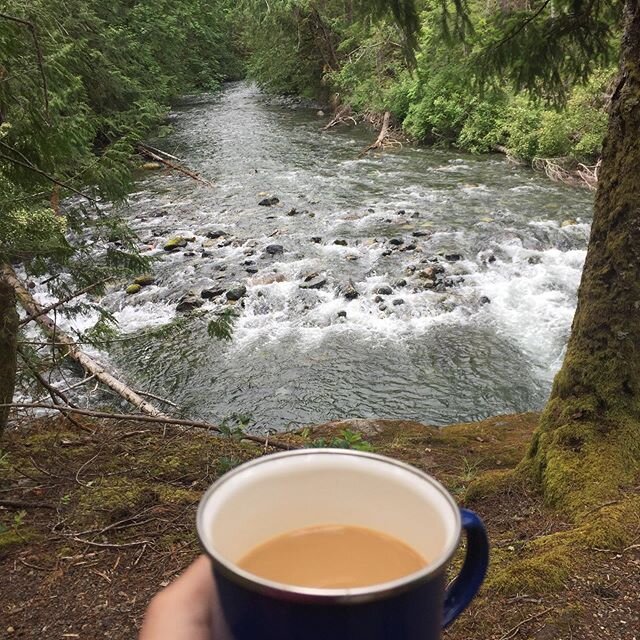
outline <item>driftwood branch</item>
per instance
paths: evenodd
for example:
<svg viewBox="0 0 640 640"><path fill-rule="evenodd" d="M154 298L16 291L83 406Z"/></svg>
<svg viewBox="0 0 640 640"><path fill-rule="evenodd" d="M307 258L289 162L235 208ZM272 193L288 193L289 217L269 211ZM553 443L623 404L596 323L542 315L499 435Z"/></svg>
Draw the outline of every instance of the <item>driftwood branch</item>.
<svg viewBox="0 0 640 640"><path fill-rule="evenodd" d="M362 157L368 153L369 151L383 147L386 139L388 136L390 124L390 117L391 115L389 111L385 111L382 124L381 129L377 138L372 144L367 147L360 153L360 157Z"/></svg>
<svg viewBox="0 0 640 640"><path fill-rule="evenodd" d="M67 296L48 306L41 308L37 315L29 315L18 323L20 327L36 319L42 315L44 315L74 299L107 282L111 278L107 278L100 281L93 283L82 289Z"/></svg>
<svg viewBox="0 0 640 640"><path fill-rule="evenodd" d="M14 500L4 499L0 499L0 507L23 509L30 508L55 510L56 508L54 505L46 503L38 502L33 502Z"/></svg>
<svg viewBox="0 0 640 640"><path fill-rule="evenodd" d="M195 180L208 186L213 187L213 183L203 178L198 174L190 170L185 167L163 157L159 155L146 146L138 144L137 146L137 150L140 154L164 165L171 169L179 172Z"/></svg>
<svg viewBox="0 0 640 640"><path fill-rule="evenodd" d="M40 409L55 410L63 413L67 412L90 417L118 420L123 420L189 427L200 429L216 433L223 433L220 428L210 423L185 419L135 414L121 414L60 406L41 403L9 403L0 405L0 407L5 406L16 409ZM270 446L277 449L286 450L296 449L299 447L268 437L264 437L240 432L238 437L243 440L253 441L266 447Z"/></svg>
<svg viewBox="0 0 640 640"><path fill-rule="evenodd" d="M90 374L94 374L96 378L142 412L151 416L166 417L161 412L125 384L117 379L107 371L96 361L78 348L71 337L59 328L49 316L41 313L42 309L20 281L12 268L8 265L2 265L0 273L12 286L21 305L29 315L33 316L38 324L48 336L53 338L54 342L62 343L65 354L78 363Z"/></svg>
<svg viewBox="0 0 640 640"><path fill-rule="evenodd" d="M36 27L34 23L30 21L3 13L0 13L0 18L11 21L26 27L30 31L34 44L37 62L41 76L43 97L45 113L47 122L49 121L49 104L48 87L46 75L44 68L44 62L39 40L37 34Z"/></svg>
<svg viewBox="0 0 640 640"><path fill-rule="evenodd" d="M149 145L146 143L138 143L137 146L139 151L144 150L152 152L156 154L177 162L182 162L181 159L167 152Z"/></svg>

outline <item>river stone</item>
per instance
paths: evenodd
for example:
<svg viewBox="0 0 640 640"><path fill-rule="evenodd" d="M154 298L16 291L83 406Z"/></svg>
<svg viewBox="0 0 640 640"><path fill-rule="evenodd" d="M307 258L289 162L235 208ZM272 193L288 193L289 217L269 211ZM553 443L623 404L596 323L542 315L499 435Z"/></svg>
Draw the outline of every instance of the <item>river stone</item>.
<svg viewBox="0 0 640 640"><path fill-rule="evenodd" d="M164 251L170 252L187 246L187 240L181 236L178 236L170 238L163 247Z"/></svg>
<svg viewBox="0 0 640 640"><path fill-rule="evenodd" d="M395 213L400 216L406 215L406 211L404 210L400 210Z"/></svg>
<svg viewBox="0 0 640 640"><path fill-rule="evenodd" d="M339 311L338 310L337 317L342 318L347 318L347 312L343 310Z"/></svg>
<svg viewBox="0 0 640 640"><path fill-rule="evenodd" d="M404 279L398 279L393 283L393 287L396 288L401 288L406 286L407 285L407 281Z"/></svg>
<svg viewBox="0 0 640 640"><path fill-rule="evenodd" d="M299 214L302 213L295 208L291 208L287 213L287 216L294 216Z"/></svg>
<svg viewBox="0 0 640 640"><path fill-rule="evenodd" d="M259 268L255 266L247 266L245 269L246 273L253 275L259 272Z"/></svg>
<svg viewBox="0 0 640 640"><path fill-rule="evenodd" d="M285 275L281 273L269 273L261 276L252 278L250 281L252 285L268 285L272 284L286 281Z"/></svg>
<svg viewBox="0 0 640 640"><path fill-rule="evenodd" d="M453 253L451 254L445 254L444 257L446 261L453 262L460 261L462 258L462 254Z"/></svg>
<svg viewBox="0 0 640 640"><path fill-rule="evenodd" d="M199 307L204 304L204 300L197 296L193 292L189 292L180 299L176 307L176 311L183 312L190 311Z"/></svg>
<svg viewBox="0 0 640 640"><path fill-rule="evenodd" d="M493 263L497 260L496 259L495 255L492 255L488 257L487 260L488 263Z"/></svg>
<svg viewBox="0 0 640 640"><path fill-rule="evenodd" d="M241 299L245 295L247 291L246 286L240 285L232 288L227 291L226 296L227 300L232 301L236 301Z"/></svg>
<svg viewBox="0 0 640 640"><path fill-rule="evenodd" d="M337 239L332 243L335 245L344 246L348 246L347 240L343 239Z"/></svg>
<svg viewBox="0 0 640 640"><path fill-rule="evenodd" d="M386 304L380 304L378 308L379 310L383 312L387 310L387 308L388 308Z"/></svg>
<svg viewBox="0 0 640 640"><path fill-rule="evenodd" d="M187 257L191 257L195 256L195 252L191 250L185 252L183 252L183 255Z"/></svg>
<svg viewBox="0 0 640 640"><path fill-rule="evenodd" d="M346 282L339 285L337 289L339 294L348 300L356 299L359 295L359 293L355 287L354 283L350 280Z"/></svg>
<svg viewBox="0 0 640 640"><path fill-rule="evenodd" d="M561 222L561 228L565 228L577 224L577 221L574 219L567 219Z"/></svg>
<svg viewBox="0 0 640 640"><path fill-rule="evenodd" d="M268 245L265 249L266 253L272 256L274 256L278 254L282 254L284 251L284 249L282 245L274 244L270 244L272 245Z"/></svg>
<svg viewBox="0 0 640 640"><path fill-rule="evenodd" d="M426 237L430 235L431 235L431 233L426 231L416 230L412 232L412 236L415 237Z"/></svg>
<svg viewBox="0 0 640 640"><path fill-rule="evenodd" d="M209 231L205 234L207 238L211 239L215 239L226 236L225 232L221 230L212 230L214 231Z"/></svg>
<svg viewBox="0 0 640 640"><path fill-rule="evenodd" d="M273 196L272 197L268 197L263 199L259 201L258 205L263 206L271 206L275 205L279 203L279 199L277 197Z"/></svg>
<svg viewBox="0 0 640 640"><path fill-rule="evenodd" d="M541 256L530 256L528 259L528 263L532 265L541 264L542 260Z"/></svg>
<svg viewBox="0 0 640 640"><path fill-rule="evenodd" d="M482 306L483 305L491 303L491 299L489 297L485 296L481 296L479 300L479 302Z"/></svg>
<svg viewBox="0 0 640 640"><path fill-rule="evenodd" d="M146 162L142 164L142 169L147 170L157 170L162 168L163 166L161 163L157 162Z"/></svg>
<svg viewBox="0 0 640 640"><path fill-rule="evenodd" d="M203 289L200 294L203 299L212 299L220 296L225 293L225 289L220 287L211 287L213 288Z"/></svg>
<svg viewBox="0 0 640 640"><path fill-rule="evenodd" d="M311 237L311 242L315 243L317 244L322 242L322 238L318 236L313 236L315 237Z"/></svg>
<svg viewBox="0 0 640 640"><path fill-rule="evenodd" d="M326 278L319 275L317 275L310 279L305 279L303 283L299 284L299 287L303 289L319 289L323 287L327 282Z"/></svg>
<svg viewBox="0 0 640 640"><path fill-rule="evenodd" d="M416 272L417 268L415 265L407 265L409 266L405 267L404 272L405 275L412 275Z"/></svg>
<svg viewBox="0 0 640 640"><path fill-rule="evenodd" d="M381 295L391 295L393 292L391 287L387 285L384 285L377 287L374 289L374 293Z"/></svg>
<svg viewBox="0 0 640 640"><path fill-rule="evenodd" d="M384 250L381 254L381 256L386 257L392 254L392 251L390 250Z"/></svg>
<svg viewBox="0 0 640 640"><path fill-rule="evenodd" d="M126 294L131 295L138 293L141 289L143 287L139 284L133 283L135 284L130 284L126 289Z"/></svg>
<svg viewBox="0 0 640 640"><path fill-rule="evenodd" d="M403 244L404 244L404 240L401 238L397 237L395 238L391 238L388 243L394 246L399 246Z"/></svg>
<svg viewBox="0 0 640 640"><path fill-rule="evenodd" d="M384 299L382 296L378 295L377 295L373 298L373 302L376 303L380 303L384 301Z"/></svg>
<svg viewBox="0 0 640 640"><path fill-rule="evenodd" d="M155 277L150 274L147 274L136 277L133 281L133 283L142 287L151 285L155 283Z"/></svg>
<svg viewBox="0 0 640 640"><path fill-rule="evenodd" d="M395 306L403 305L405 303L403 299L401 298L397 298L392 301L392 304Z"/></svg>
<svg viewBox="0 0 640 640"><path fill-rule="evenodd" d="M420 213L418 212L414 212L411 214L411 218L418 218L420 217Z"/></svg>

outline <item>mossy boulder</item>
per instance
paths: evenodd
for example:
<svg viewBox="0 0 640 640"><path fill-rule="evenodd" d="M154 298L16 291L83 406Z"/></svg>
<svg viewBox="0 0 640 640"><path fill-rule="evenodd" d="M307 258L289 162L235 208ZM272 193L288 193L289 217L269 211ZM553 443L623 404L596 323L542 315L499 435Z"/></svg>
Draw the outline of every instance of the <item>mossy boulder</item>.
<svg viewBox="0 0 640 640"><path fill-rule="evenodd" d="M128 295L132 295L137 293L141 290L142 286L139 284L135 283L128 286L127 286L126 290L125 290Z"/></svg>
<svg viewBox="0 0 640 640"><path fill-rule="evenodd" d="M179 248L183 248L187 246L188 240L181 236L176 236L171 238L167 241L163 247L164 251L170 252L178 250Z"/></svg>
<svg viewBox="0 0 640 640"><path fill-rule="evenodd" d="M156 170L161 169L163 165L161 163L157 162L146 162L142 164L142 169L147 170Z"/></svg>
<svg viewBox="0 0 640 640"><path fill-rule="evenodd" d="M150 274L146 274L136 277L133 281L135 285L139 285L143 287L151 285L155 283L155 277Z"/></svg>

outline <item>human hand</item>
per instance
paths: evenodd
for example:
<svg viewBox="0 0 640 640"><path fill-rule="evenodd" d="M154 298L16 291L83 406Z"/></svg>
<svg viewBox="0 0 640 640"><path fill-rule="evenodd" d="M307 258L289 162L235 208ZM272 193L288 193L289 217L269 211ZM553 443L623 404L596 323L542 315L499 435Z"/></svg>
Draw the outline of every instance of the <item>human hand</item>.
<svg viewBox="0 0 640 640"><path fill-rule="evenodd" d="M216 603L216 593L209 559L205 556L201 556L193 562L181 576L160 592L152 599L146 611L142 628L138 640L215 640L212 628Z"/></svg>

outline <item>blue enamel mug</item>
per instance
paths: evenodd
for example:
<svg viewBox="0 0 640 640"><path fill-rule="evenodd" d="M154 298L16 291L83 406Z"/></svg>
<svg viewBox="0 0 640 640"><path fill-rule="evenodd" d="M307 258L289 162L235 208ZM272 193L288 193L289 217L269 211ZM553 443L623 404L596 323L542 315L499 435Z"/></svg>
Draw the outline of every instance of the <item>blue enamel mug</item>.
<svg viewBox="0 0 640 640"><path fill-rule="evenodd" d="M197 529L202 544L211 561L225 627L213 640L440 640L442 631L467 607L481 586L488 564L488 542L484 526L476 513L459 508L444 487L428 475L404 463L379 455L342 449L304 449L265 456L237 467L212 485L201 500L197 516ZM307 588L271 581L245 571L236 563L252 549L275 536L302 528L329 524L351 525L376 530L407 543L429 561L425 567L400 579L364 587L339 589ZM466 555L460 573L450 586L446 586L446 568L459 544L462 529L467 537Z"/></svg>

